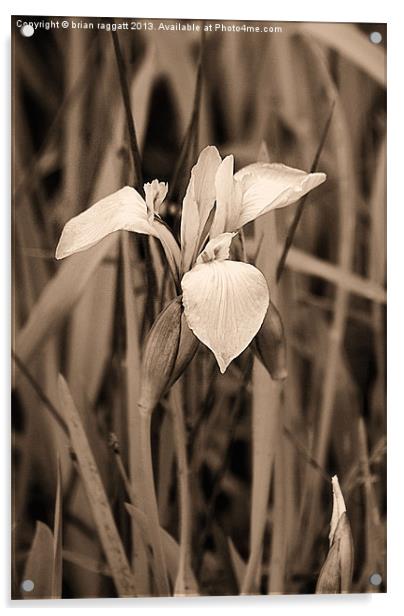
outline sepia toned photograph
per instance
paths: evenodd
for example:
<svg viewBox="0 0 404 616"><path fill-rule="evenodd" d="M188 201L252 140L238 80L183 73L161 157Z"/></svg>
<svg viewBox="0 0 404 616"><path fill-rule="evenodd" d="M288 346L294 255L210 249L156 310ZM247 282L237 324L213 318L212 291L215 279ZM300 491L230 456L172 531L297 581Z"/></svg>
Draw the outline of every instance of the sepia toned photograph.
<svg viewBox="0 0 404 616"><path fill-rule="evenodd" d="M17 15L11 18L12 146L12 307L11 596L12 600L374 593L387 592L386 549L386 87L387 27L385 23L333 23L44 16Z"/></svg>

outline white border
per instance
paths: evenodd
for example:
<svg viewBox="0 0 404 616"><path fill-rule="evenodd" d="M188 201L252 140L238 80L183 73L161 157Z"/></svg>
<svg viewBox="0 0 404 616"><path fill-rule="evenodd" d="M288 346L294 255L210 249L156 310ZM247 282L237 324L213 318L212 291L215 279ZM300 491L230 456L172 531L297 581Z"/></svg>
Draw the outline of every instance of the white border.
<svg viewBox="0 0 404 616"><path fill-rule="evenodd" d="M404 585L404 545L403 466L402 453L404 448L402 386L404 379L403 351L404 347L403 256L404 205L403 200L403 177L404 139L402 118L404 107L402 58L404 57L402 44L404 23L402 5L394 0L378 2L351 0L337 0L333 3L324 1L292 0L274 3L253 0L240 4L227 5L216 0L204 0L200 3L174 0L169 3L160 1L140 3L114 1L110 6L81 1L72 0L67 3L41 2L15 2L7 7L3 5L1 22L3 58L2 62L1 135L6 137L1 147L2 163L0 168L2 192L1 257L1 279L3 286L0 321L2 329L1 382L0 390L3 394L2 455L4 461L2 526L0 550L1 560L0 579L2 603L8 609L21 610L29 608L36 610L46 608L93 612L100 609L130 609L140 613L161 608L167 615L174 610L208 611L215 615L229 608L236 614L247 609L265 613L304 614L322 613L347 615L363 612L380 615L381 610L397 608L397 614L402 612L401 589ZM10 325L9 292L10 246L9 237L10 165L9 161L10 111L9 99L10 85L10 14L161 17L186 18L251 19L277 21L305 21L388 22L388 246L389 294L388 370L389 374L388 403L389 516L388 595L323 597L303 596L292 597L224 598L169 600L79 600L59 602L37 602L11 603L7 598L9 594L9 527L10 522L9 437L9 369Z"/></svg>

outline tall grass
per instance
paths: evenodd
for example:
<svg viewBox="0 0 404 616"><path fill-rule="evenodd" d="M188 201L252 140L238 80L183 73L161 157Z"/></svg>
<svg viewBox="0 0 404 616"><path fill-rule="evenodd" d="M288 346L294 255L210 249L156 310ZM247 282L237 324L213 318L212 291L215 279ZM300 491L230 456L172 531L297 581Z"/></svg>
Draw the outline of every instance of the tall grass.
<svg viewBox="0 0 404 616"><path fill-rule="evenodd" d="M332 508L331 476L338 475L351 529L355 557L351 591L367 592L385 589L385 302L385 156L385 46L371 45L368 26L341 24L283 24L283 34L265 35L208 33L203 41L192 33L123 32L113 36L104 32L52 31L24 39L14 27L13 124L14 405L13 410L13 597L34 596L21 591L21 581L36 574L32 562L47 561L46 577L36 582L35 596L87 597L170 594L313 593L329 550L328 535ZM96 246L57 265L53 254L64 222L121 185L158 179L170 182L170 201L161 216L178 236L181 199L197 154L206 144L215 144L223 155L233 152L238 168L265 156L308 171L319 150L318 168L327 173L328 181L301 204L271 213L245 228L245 258L263 271L284 323L287 346L287 379L274 382L249 349L221 376L210 353L202 345L179 382L160 400L150 421L152 476L158 503L157 517L150 524L144 481L139 401L141 360L153 318L177 293L159 244L124 233L114 233ZM167 577L163 583L156 573L156 546L162 551ZM382 575L383 585L374 589L368 580L375 571ZM321 139L331 106L335 106L324 144ZM277 267L284 252L283 273L277 285ZM111 431L117 436L115 450L108 445Z"/></svg>

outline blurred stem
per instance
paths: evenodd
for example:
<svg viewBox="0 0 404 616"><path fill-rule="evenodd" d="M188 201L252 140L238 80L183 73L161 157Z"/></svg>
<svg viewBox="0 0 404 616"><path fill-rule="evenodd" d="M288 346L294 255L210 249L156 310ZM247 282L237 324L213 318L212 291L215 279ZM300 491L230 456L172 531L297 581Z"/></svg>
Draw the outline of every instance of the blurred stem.
<svg viewBox="0 0 404 616"><path fill-rule="evenodd" d="M115 433L110 433L109 438L109 444L114 455L115 460L117 465L118 471L125 487L126 492L131 504L135 507L139 507L138 500L136 497L129 478L122 460L119 443Z"/></svg>
<svg viewBox="0 0 404 616"><path fill-rule="evenodd" d="M111 31L119 76L120 85L129 136L130 149L135 175L133 185L144 198L143 177L140 154L137 139L136 130L131 107L130 94L126 73L126 68L120 45L118 34L116 31ZM147 302L145 314L152 324L154 318L154 305L153 298L156 288L156 282L152 259L150 253L149 238L140 236L138 240L143 249L145 257L145 269L147 280Z"/></svg>
<svg viewBox="0 0 404 616"><path fill-rule="evenodd" d="M295 215L289 228L281 256L278 263L276 271L276 281L279 282L285 267L285 265L289 250L293 242L296 231L302 216L305 204L309 193L307 193L299 202L296 210ZM335 106L335 99L332 103L330 111L326 122L323 131L310 171L310 173L314 173L317 168L321 153L323 149L332 119Z"/></svg>
<svg viewBox="0 0 404 616"><path fill-rule="evenodd" d="M200 108L202 95L203 67L205 44L205 34L202 30L199 58L196 80L193 108L189 126L186 134L184 140L170 186L167 201L169 202L173 201L175 196L178 195L178 202L181 202L185 192L185 179L187 182L187 171L196 161L198 153L199 141L199 126Z"/></svg>
<svg viewBox="0 0 404 616"><path fill-rule="evenodd" d="M228 439L226 444L223 448L224 454L221 464L213 478L210 496L206 509L205 518L205 524L199 535L195 559L194 569L197 576L199 574L203 564L203 559L204 555L203 550L211 528L214 517L217 499L222 488L222 482L229 467L234 445L236 431L244 409L244 394L251 376L253 364L253 356L250 352L245 368L241 383L236 396L236 402L233 408L229 421L228 432ZM196 437L194 431L191 441L195 443Z"/></svg>
<svg viewBox="0 0 404 616"><path fill-rule="evenodd" d="M154 483L153 466L151 444L151 425L152 411L145 409L139 407L140 417L140 424L141 450L143 462L143 474L144 488L143 492L144 504L144 511L148 520L150 541L152 546L154 562L154 569L153 571L159 596L169 596L170 592L165 557L161 540L160 526L158 508Z"/></svg>
<svg viewBox="0 0 404 616"><path fill-rule="evenodd" d="M174 595L179 596L188 595L190 588L188 581L188 572L190 568L191 540L192 535L191 518L191 507L189 483L189 469L187 455L187 441L183 407L180 399L179 399L178 385L173 387L172 392L172 411L174 432L177 460L177 471L180 499L180 543L179 564Z"/></svg>
<svg viewBox="0 0 404 616"><path fill-rule="evenodd" d="M135 185L142 195L143 187L143 177L141 165L141 160L138 145L134 121L131 109L131 104L129 90L126 75L126 69L119 41L118 33L116 31L112 31L112 37L119 75L120 84L129 135L131 154L136 178L135 179Z"/></svg>
<svg viewBox="0 0 404 616"><path fill-rule="evenodd" d="M34 390L38 397L49 411L58 424L65 433L66 435L68 432L67 425L57 409L45 393L39 384L26 367L24 363L18 356L12 348L11 353L16 365L17 365L22 374L23 374Z"/></svg>

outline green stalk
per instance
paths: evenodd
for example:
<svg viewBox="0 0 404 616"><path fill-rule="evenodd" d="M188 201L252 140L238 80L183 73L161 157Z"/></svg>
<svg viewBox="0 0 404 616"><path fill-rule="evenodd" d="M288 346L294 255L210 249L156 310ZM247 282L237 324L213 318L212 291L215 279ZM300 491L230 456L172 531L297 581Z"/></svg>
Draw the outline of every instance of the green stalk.
<svg viewBox="0 0 404 616"><path fill-rule="evenodd" d="M152 412L148 409L139 406L140 418L140 430L141 452L143 463L143 491L144 505L143 509L146 515L148 522L149 534L154 560L154 573L157 590L159 596L169 596L170 592L165 557L161 540L159 516L154 482L153 467L151 444L151 422Z"/></svg>

